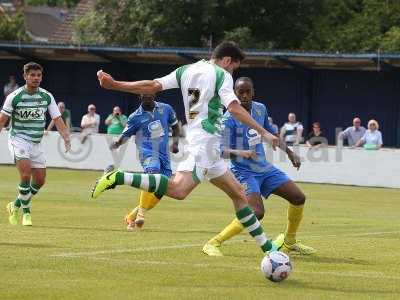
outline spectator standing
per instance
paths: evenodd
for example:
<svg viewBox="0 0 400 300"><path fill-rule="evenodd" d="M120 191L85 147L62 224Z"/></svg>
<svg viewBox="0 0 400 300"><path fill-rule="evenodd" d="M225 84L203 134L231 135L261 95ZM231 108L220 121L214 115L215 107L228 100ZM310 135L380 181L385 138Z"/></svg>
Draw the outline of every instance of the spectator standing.
<svg viewBox="0 0 400 300"><path fill-rule="evenodd" d="M346 139L350 147L354 147L359 140L363 137L366 131L365 127L361 126L361 122L360 118L356 117L353 120L353 126L347 128L342 132L339 133L339 139L342 140Z"/></svg>
<svg viewBox="0 0 400 300"><path fill-rule="evenodd" d="M362 146L367 150L377 150L381 148L383 144L382 135L380 131L379 130L379 125L377 121L373 119L371 119L368 123L368 128L362 138L357 142L355 146L357 147Z"/></svg>
<svg viewBox="0 0 400 300"><path fill-rule="evenodd" d="M283 141L288 145L297 145L302 141L303 125L299 122L296 119L296 115L293 113L289 113L288 118L288 122L284 124L282 128L281 129L280 135L281 141Z"/></svg>
<svg viewBox="0 0 400 300"><path fill-rule="evenodd" d="M81 136L81 143L84 143L89 135L95 133L99 133L100 117L96 112L96 108L94 104L90 104L88 107L88 113L83 116L81 122L82 133Z"/></svg>
<svg viewBox="0 0 400 300"><path fill-rule="evenodd" d="M274 129L277 134L279 131L279 129L277 125L273 123L273 119L272 117L268 117L268 121L271 127L272 128Z"/></svg>
<svg viewBox="0 0 400 300"><path fill-rule="evenodd" d="M72 128L71 121L71 113L69 109L66 109L65 104L64 102L58 102L58 104L57 105L60 111L62 120L64 121L64 125L65 124L68 131L69 133L71 130L71 126ZM51 131L54 126L54 124L53 119L49 124L46 131Z"/></svg>
<svg viewBox="0 0 400 300"><path fill-rule="evenodd" d="M4 96L6 97L14 91L18 89L19 87L20 86L16 83L16 79L14 75L10 75L9 77L9 81L4 87Z"/></svg>
<svg viewBox="0 0 400 300"><path fill-rule="evenodd" d="M326 137L324 137L322 131L321 132L321 127L319 122L314 122L313 125L312 130L307 137L306 143L309 148L319 148L322 146L326 146L328 143Z"/></svg>
<svg viewBox="0 0 400 300"><path fill-rule="evenodd" d="M107 126L107 133L110 134L117 135L122 134L123 130L124 129L128 119L126 115L123 115L121 110L119 106L114 106L112 114L109 115L105 121L105 123Z"/></svg>

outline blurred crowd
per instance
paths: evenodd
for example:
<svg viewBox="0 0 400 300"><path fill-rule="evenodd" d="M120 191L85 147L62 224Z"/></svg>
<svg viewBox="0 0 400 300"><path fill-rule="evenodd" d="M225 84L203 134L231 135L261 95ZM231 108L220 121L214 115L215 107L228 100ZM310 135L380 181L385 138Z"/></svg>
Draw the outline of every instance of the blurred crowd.
<svg viewBox="0 0 400 300"><path fill-rule="evenodd" d="M328 145L328 141L324 134L319 121L313 122L308 134L304 136L304 128L301 122L297 120L295 113L292 112L288 114L288 121L279 129L278 125L274 123L273 119L269 116L269 125L279 134L281 141L290 146L304 144L311 149L317 149ZM344 131L339 132L338 138L338 142L353 148L362 147L367 150L377 150L381 148L383 144L382 134L379 129L379 123L373 119L369 120L366 129L362 124L360 117L355 117L351 126L347 127ZM90 104L87 109L87 113L83 115L78 130L72 126L71 119L71 111L67 109L64 102L60 101L58 107L62 115L62 118L70 132L74 129L81 132L80 139L83 144L90 134L99 133L101 119L100 115L96 113L96 105ZM119 106L115 106L110 114L105 119L105 124L107 128L107 134L114 135L120 135L124 129L128 119ZM4 96L6 97L15 90L19 88L14 75L9 75L9 81L4 86ZM51 131L55 124L51 121L47 128L46 132ZM181 131L184 137L184 129ZM182 124L180 121L180 126L182 129Z"/></svg>

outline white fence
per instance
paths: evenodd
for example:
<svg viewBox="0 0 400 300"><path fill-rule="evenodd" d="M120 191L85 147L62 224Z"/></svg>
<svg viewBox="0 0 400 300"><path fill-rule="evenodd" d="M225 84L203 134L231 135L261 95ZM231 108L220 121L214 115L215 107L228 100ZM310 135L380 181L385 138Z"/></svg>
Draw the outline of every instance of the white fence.
<svg viewBox="0 0 400 300"><path fill-rule="evenodd" d="M378 151L368 151L361 149L356 149L329 147L315 151L310 150L305 147L301 146L295 149L303 160L302 168L298 171L293 168L283 152L279 150L274 152L267 147L267 157L276 166L287 173L293 180L302 182L325 183L366 186L370 186L400 188L400 149L382 149ZM56 132L51 132L42 139L46 154L48 167L79 169L103 170L108 164L113 164L125 170L136 171L142 170L138 160L135 144L132 139L118 151L111 152L108 146L114 138L101 134L93 135L82 145L79 140L78 134L74 134L72 140L72 150L69 154L64 153L62 140ZM3 131L0 135L0 164L13 164L12 160L8 150L7 141L7 132ZM185 152L172 156L172 166L174 170L177 163L185 158Z"/></svg>

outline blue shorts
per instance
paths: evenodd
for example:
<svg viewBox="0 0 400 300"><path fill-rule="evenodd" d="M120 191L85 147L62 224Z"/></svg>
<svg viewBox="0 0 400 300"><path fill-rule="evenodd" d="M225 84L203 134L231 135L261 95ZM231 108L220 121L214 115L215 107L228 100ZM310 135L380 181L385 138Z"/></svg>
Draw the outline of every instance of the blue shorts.
<svg viewBox="0 0 400 300"><path fill-rule="evenodd" d="M145 173L156 174L162 174L168 177L172 177L172 172L170 162L169 160L164 160L159 157L154 157L150 156L146 158L144 158L141 162L141 164L143 168Z"/></svg>
<svg viewBox="0 0 400 300"><path fill-rule="evenodd" d="M234 168L231 169L235 176L238 181L243 185L245 189L246 195L253 193L261 194L264 198L268 198L271 193L280 186L286 183L291 180L286 174L274 166L270 166L267 172L263 173L256 173L252 172L240 171Z"/></svg>

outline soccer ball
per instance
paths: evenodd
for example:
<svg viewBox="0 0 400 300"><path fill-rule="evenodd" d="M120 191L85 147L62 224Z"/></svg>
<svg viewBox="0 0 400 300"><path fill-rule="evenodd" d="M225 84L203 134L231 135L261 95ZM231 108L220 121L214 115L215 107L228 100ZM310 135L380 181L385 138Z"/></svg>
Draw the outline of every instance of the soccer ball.
<svg viewBox="0 0 400 300"><path fill-rule="evenodd" d="M266 255L263 259L261 263L261 270L265 277L271 281L278 282L282 281L288 277L293 268L288 255L282 252L278 251L274 251Z"/></svg>

